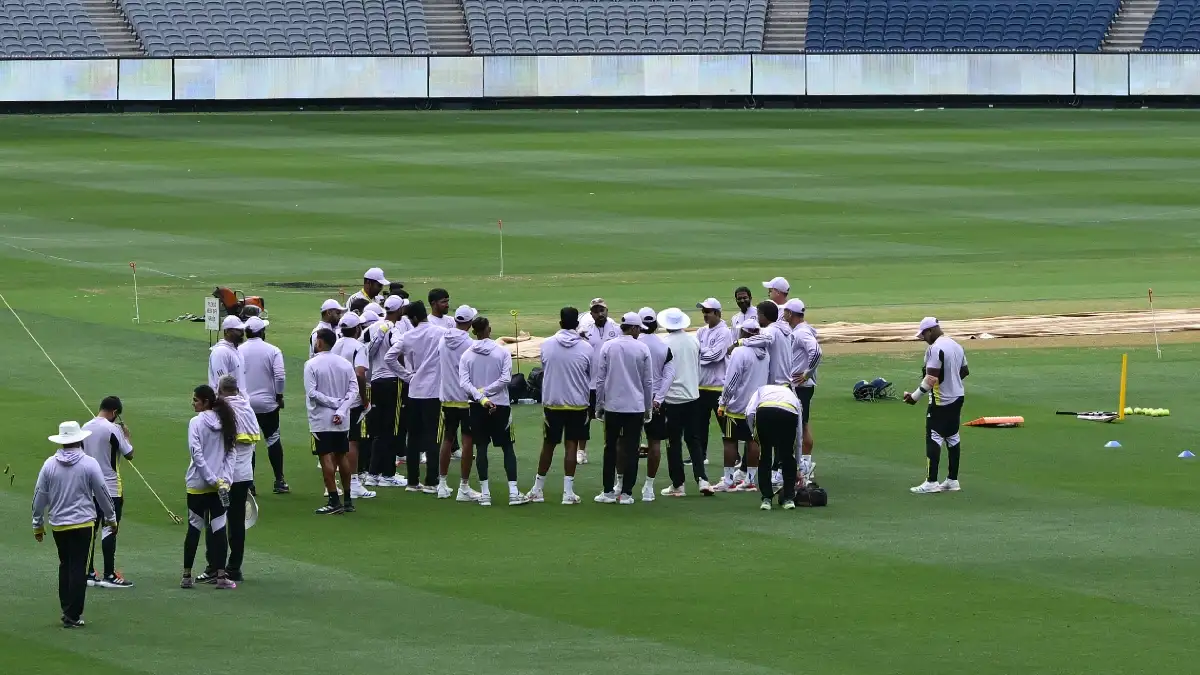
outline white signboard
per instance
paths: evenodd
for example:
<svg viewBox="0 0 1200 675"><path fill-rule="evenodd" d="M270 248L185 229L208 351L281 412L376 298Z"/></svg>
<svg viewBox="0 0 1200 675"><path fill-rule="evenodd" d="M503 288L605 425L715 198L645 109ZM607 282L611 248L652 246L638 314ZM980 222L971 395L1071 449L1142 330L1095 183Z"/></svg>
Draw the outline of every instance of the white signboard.
<svg viewBox="0 0 1200 675"><path fill-rule="evenodd" d="M205 298L205 306L204 317L206 330L212 331L216 331L220 330L220 307L218 298L209 296Z"/></svg>

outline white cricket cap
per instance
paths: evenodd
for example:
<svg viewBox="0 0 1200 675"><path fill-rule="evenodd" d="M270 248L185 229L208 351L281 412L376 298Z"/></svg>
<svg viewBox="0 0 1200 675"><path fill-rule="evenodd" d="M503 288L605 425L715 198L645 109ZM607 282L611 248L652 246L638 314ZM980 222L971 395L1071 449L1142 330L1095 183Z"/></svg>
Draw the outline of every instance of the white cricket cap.
<svg viewBox="0 0 1200 675"><path fill-rule="evenodd" d="M339 303L333 299L328 299L324 301L321 307L321 312L324 312L334 310L344 311L346 309Z"/></svg>
<svg viewBox="0 0 1200 675"><path fill-rule="evenodd" d="M643 328L643 321L640 315L635 312L628 312L623 315L621 323L622 326L634 326L639 328Z"/></svg>
<svg viewBox="0 0 1200 675"><path fill-rule="evenodd" d="M646 328L645 324L649 323L653 323L657 321L657 314L654 309L648 307L644 307L639 310L639 315L643 324L643 328Z"/></svg>
<svg viewBox="0 0 1200 675"><path fill-rule="evenodd" d="M917 338L922 338L926 330L939 326L938 320L933 317L925 317L920 322L918 331L914 337Z"/></svg>
<svg viewBox="0 0 1200 675"><path fill-rule="evenodd" d="M379 321L380 315L368 308L364 310L360 320L361 323L365 328Z"/></svg>
<svg viewBox="0 0 1200 675"><path fill-rule="evenodd" d="M230 315L225 317L222 323L222 330L245 330L245 325L240 318L234 315Z"/></svg>
<svg viewBox="0 0 1200 675"><path fill-rule="evenodd" d="M696 308L698 309L721 310L722 308L721 304L716 298L709 298L700 303L697 303Z"/></svg>
<svg viewBox="0 0 1200 675"><path fill-rule="evenodd" d="M462 305L455 310L454 319L456 323L465 323L473 321L478 315L477 310L467 305Z"/></svg>
<svg viewBox="0 0 1200 675"><path fill-rule="evenodd" d="M763 282L762 284L765 289L778 291L787 294L790 290L790 284L784 277L775 277L769 281Z"/></svg>
<svg viewBox="0 0 1200 675"><path fill-rule="evenodd" d="M383 285L390 285L390 282L385 277L381 268L374 267L367 270L364 274L363 278L369 280L377 282Z"/></svg>
<svg viewBox="0 0 1200 675"><path fill-rule="evenodd" d="M384 305L386 312L394 312L398 311L404 307L406 303L404 299L398 295L391 295L386 298Z"/></svg>
<svg viewBox="0 0 1200 675"><path fill-rule="evenodd" d="M665 329L669 331L676 331L686 329L690 324L690 317L679 308L667 308L658 314L657 321Z"/></svg>
<svg viewBox="0 0 1200 675"><path fill-rule="evenodd" d="M251 332L258 333L265 329L269 325L269 321L264 320L257 316L251 316L245 323L245 330Z"/></svg>
<svg viewBox="0 0 1200 675"><path fill-rule="evenodd" d="M602 298L595 298L590 301L589 308L602 307L606 309L608 308L606 301Z"/></svg>
<svg viewBox="0 0 1200 675"><path fill-rule="evenodd" d="M359 316L351 312L347 312L340 320L338 326L341 328L353 328L359 326L362 320Z"/></svg>
<svg viewBox="0 0 1200 675"><path fill-rule="evenodd" d="M787 301L783 307L784 310L790 311L796 314L805 314L805 305L799 298L792 298Z"/></svg>
<svg viewBox="0 0 1200 675"><path fill-rule="evenodd" d="M740 330L749 334L758 334L760 331L760 326L756 322L752 321L744 321L739 327Z"/></svg>
<svg viewBox="0 0 1200 675"><path fill-rule="evenodd" d="M378 316L382 316L385 312L383 308L377 303L371 302L364 308L363 312L370 311L374 313Z"/></svg>

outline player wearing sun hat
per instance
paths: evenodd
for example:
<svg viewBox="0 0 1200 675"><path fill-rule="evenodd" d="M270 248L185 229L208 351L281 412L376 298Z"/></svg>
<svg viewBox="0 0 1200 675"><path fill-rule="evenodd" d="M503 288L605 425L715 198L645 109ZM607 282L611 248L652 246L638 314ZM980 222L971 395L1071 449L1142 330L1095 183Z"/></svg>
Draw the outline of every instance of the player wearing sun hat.
<svg viewBox="0 0 1200 675"><path fill-rule="evenodd" d="M58 582L62 624L64 628L84 627L83 614L87 585L87 566L94 526L100 512L107 527L117 530L116 515L99 463L83 451L82 442L93 433L82 429L76 421L59 424L59 433L48 437L49 441L62 447L45 461L38 475L33 498L32 523L35 539L42 543L48 519L59 557Z"/></svg>
<svg viewBox="0 0 1200 675"><path fill-rule="evenodd" d="M208 373L208 384L215 390L222 375L230 374L236 377L240 391L244 392L246 387L243 359L237 348L243 340L245 326L241 319L233 314L225 317L222 324L223 337L210 350Z"/></svg>
<svg viewBox="0 0 1200 675"><path fill-rule="evenodd" d="M686 442L692 462L693 474L701 493L712 494L707 478L699 435L699 419L700 345L696 337L685 330L690 324L690 317L679 308L668 308L658 314L658 324L667 330L665 341L672 357L673 379L668 385L663 407L666 418L668 449L668 468L672 485L662 491L663 496L681 497L685 495L685 472L683 458L683 443Z"/></svg>

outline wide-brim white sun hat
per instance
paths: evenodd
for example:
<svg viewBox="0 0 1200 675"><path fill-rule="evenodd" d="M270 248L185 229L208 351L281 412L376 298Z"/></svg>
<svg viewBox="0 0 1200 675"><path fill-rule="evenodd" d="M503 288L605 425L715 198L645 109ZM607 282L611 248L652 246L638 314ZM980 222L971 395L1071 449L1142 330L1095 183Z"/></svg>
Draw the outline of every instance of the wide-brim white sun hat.
<svg viewBox="0 0 1200 675"><path fill-rule="evenodd" d="M248 529L252 528L257 522L259 514L259 509L255 498L253 494L247 493L246 502L245 527Z"/></svg>
<svg viewBox="0 0 1200 675"><path fill-rule="evenodd" d="M659 326L669 331L680 330L687 329L690 325L690 316L680 309L672 307L665 309L658 313L657 318Z"/></svg>
<svg viewBox="0 0 1200 675"><path fill-rule="evenodd" d="M92 435L91 431L82 429L77 421L68 421L59 424L59 433L48 437L49 441L59 445L68 445L80 442Z"/></svg>

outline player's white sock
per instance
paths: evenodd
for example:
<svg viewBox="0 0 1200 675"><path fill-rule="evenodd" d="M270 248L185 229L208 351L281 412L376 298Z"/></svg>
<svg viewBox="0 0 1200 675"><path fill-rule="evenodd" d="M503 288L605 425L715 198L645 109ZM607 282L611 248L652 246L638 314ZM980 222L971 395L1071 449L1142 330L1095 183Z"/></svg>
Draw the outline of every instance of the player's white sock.
<svg viewBox="0 0 1200 675"><path fill-rule="evenodd" d="M655 478L651 477L647 477L645 481L645 487L653 491L654 487Z"/></svg>
<svg viewBox="0 0 1200 675"><path fill-rule="evenodd" d="M723 479L727 484L733 482L733 476L736 468L727 466L723 470Z"/></svg>
<svg viewBox="0 0 1200 675"><path fill-rule="evenodd" d="M748 467L747 473L748 475L748 479L750 483L757 484L758 472L757 468Z"/></svg>
<svg viewBox="0 0 1200 675"><path fill-rule="evenodd" d="M443 475L439 475L439 480L438 487L448 487L447 482L447 476Z"/></svg>
<svg viewBox="0 0 1200 675"><path fill-rule="evenodd" d="M460 482L460 489L468 489L469 491L470 487L469 480L465 479L461 479Z"/></svg>
<svg viewBox="0 0 1200 675"><path fill-rule="evenodd" d="M490 495L490 487L489 483L485 481L481 481L481 486L480 490L481 494L486 495Z"/></svg>
<svg viewBox="0 0 1200 675"><path fill-rule="evenodd" d="M574 485L574 476L564 476L564 493L569 494L574 494L573 484Z"/></svg>
<svg viewBox="0 0 1200 675"><path fill-rule="evenodd" d="M515 496L519 494L518 484L517 481L509 481L508 484L509 488L510 496Z"/></svg>
<svg viewBox="0 0 1200 675"><path fill-rule="evenodd" d="M546 476L538 474L535 477L534 491L542 491L544 487L545 480Z"/></svg>

